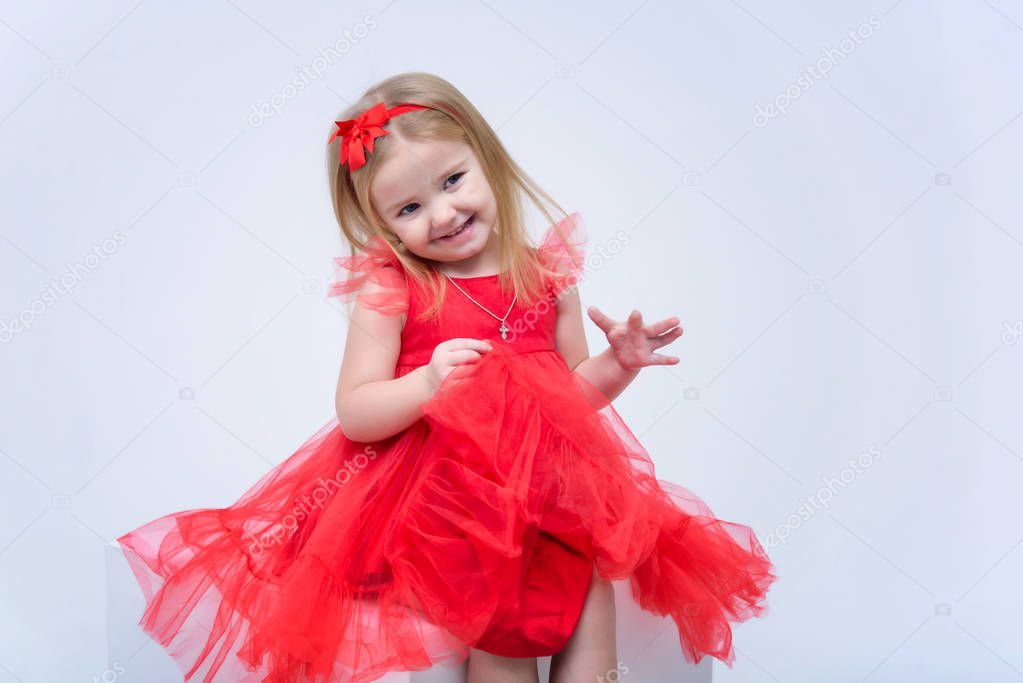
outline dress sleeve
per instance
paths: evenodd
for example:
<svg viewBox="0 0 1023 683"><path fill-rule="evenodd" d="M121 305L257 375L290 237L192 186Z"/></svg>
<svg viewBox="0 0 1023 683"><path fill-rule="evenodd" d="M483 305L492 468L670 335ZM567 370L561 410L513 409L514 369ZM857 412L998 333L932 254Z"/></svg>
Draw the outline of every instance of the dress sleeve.
<svg viewBox="0 0 1023 683"><path fill-rule="evenodd" d="M552 293L556 295L566 288L577 284L581 277L585 262L585 251L588 239L588 235L585 224L578 212L574 212L546 231L538 248L538 254L545 266L560 275L549 278L549 286ZM574 253L569 252L569 243L574 247Z"/></svg>
<svg viewBox="0 0 1023 683"><path fill-rule="evenodd" d="M353 256L333 257L335 268L333 280L329 283L327 297L336 297L343 302L357 301L363 306L386 315L400 315L408 310L408 288L402 265L384 240L378 236L372 236L366 250Z"/></svg>

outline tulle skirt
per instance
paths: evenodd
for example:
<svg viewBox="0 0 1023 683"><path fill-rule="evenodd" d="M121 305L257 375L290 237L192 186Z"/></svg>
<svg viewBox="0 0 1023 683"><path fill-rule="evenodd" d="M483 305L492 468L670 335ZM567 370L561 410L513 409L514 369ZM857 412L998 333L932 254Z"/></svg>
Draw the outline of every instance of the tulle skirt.
<svg viewBox="0 0 1023 683"><path fill-rule="evenodd" d="M423 408L424 417L399 434L370 444L349 440L333 419L229 507L173 512L118 538L145 595L146 607L139 624L172 655L189 681L281 683L353 683L376 680L388 672L423 670L445 660L464 660L470 647L512 657L551 655L563 649L577 622L594 572L608 580L628 579L633 598L644 610L673 619L685 659L695 664L708 654L731 666L734 659L730 624L766 613L765 595L774 579L771 563L749 527L716 519L707 505L683 487L657 479L647 453L602 394L568 367L556 350L513 353L497 343L476 363L457 367ZM398 377L414 368L398 366Z"/></svg>

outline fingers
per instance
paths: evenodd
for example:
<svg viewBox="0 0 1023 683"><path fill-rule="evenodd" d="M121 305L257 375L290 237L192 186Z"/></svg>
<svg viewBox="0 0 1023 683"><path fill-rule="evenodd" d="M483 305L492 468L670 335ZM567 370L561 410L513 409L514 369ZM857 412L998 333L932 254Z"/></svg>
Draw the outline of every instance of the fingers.
<svg viewBox="0 0 1023 683"><path fill-rule="evenodd" d="M587 309L588 314L593 321L605 332L607 332L615 325L615 321L608 317L595 306L589 306Z"/></svg>
<svg viewBox="0 0 1023 683"><path fill-rule="evenodd" d="M652 348L658 348L672 342L683 334L683 330L679 327L675 327L666 333L649 338L648 341Z"/></svg>
<svg viewBox="0 0 1023 683"><path fill-rule="evenodd" d="M650 353L648 359L652 365L673 365L679 363L680 359L677 357L664 355L655 353Z"/></svg>
<svg viewBox="0 0 1023 683"><path fill-rule="evenodd" d="M485 352L467 349L466 349L455 352L446 359L452 365L472 364L478 361L483 357Z"/></svg>
<svg viewBox="0 0 1023 683"><path fill-rule="evenodd" d="M643 335L656 342L655 348L666 344L680 336L683 332L679 324L679 319L675 316L644 326L641 312L634 308L627 320L627 325L630 330L642 332ZM605 315L595 306L589 306L587 311L592 320L607 334L618 324L614 320Z"/></svg>
<svg viewBox="0 0 1023 683"><path fill-rule="evenodd" d="M637 309L633 309L628 318L627 323L630 327L641 330L648 336L657 336L672 328L679 324L679 318L673 317L648 325L644 325L641 312ZM587 309L590 316L597 324L603 328L613 325L615 321L605 315L595 306L591 306Z"/></svg>
<svg viewBox="0 0 1023 683"><path fill-rule="evenodd" d="M471 338L454 338L447 341L451 344L451 350L471 349L482 352L494 350L492 344L487 340Z"/></svg>
<svg viewBox="0 0 1023 683"><path fill-rule="evenodd" d="M604 314L595 306L590 306L586 310L593 321L606 332L610 330L617 322ZM631 313L627 320L628 326L635 329L643 329L642 315L639 311L634 309Z"/></svg>
<svg viewBox="0 0 1023 683"><path fill-rule="evenodd" d="M475 363L482 359L486 351L473 349L459 349L450 352L446 358L446 362L452 366L456 366Z"/></svg>
<svg viewBox="0 0 1023 683"><path fill-rule="evenodd" d="M471 338L453 338L445 341L440 345L442 362L450 366L462 365L475 363L485 355L493 350L493 345L487 340Z"/></svg>
<svg viewBox="0 0 1023 683"><path fill-rule="evenodd" d="M656 336L660 335L679 324L679 319L676 317L672 317L661 321L648 325L643 328L647 336Z"/></svg>
<svg viewBox="0 0 1023 683"><path fill-rule="evenodd" d="M634 309L630 315L627 322L630 328L641 330L643 327L642 316L639 311Z"/></svg>

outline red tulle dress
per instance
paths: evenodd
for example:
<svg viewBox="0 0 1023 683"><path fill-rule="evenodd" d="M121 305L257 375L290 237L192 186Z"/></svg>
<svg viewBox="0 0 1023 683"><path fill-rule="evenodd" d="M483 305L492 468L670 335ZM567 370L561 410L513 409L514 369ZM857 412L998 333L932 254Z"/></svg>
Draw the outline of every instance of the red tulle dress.
<svg viewBox="0 0 1023 683"><path fill-rule="evenodd" d="M334 281L331 294L391 315L406 314L395 378L429 362L435 345L454 336L488 339L495 348L474 363L456 367L423 408L423 417L395 436L367 444L347 439L334 418L228 508L176 511L119 537L147 603L139 625L168 650L189 681L278 683L373 681L392 671L412 671L464 660L472 647L508 657L545 656L562 651L577 622L594 573L611 580L628 579L634 599L644 610L673 619L686 660L695 663L708 654L731 666L734 659L730 624L766 613L765 594L775 578L768 557L749 527L717 519L700 499L680 486L656 479L650 457L603 395L567 365L554 346L557 295L581 274L587 232L577 212L557 224L578 252L571 254L554 227L546 232L537 252L560 276L549 278L550 305L516 306L508 317L508 339L501 338L498 321L449 284L439 322L416 321L424 296L382 240L373 240L369 252L334 259L345 278ZM482 305L501 316L512 302L494 275L458 279L459 285Z"/></svg>

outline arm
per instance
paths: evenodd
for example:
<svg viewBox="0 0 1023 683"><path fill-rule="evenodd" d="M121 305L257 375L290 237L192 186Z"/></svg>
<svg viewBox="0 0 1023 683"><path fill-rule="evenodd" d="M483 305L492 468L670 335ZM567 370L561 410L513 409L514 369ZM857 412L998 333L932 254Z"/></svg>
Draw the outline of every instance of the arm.
<svg viewBox="0 0 1023 683"><path fill-rule="evenodd" d="M638 374L638 369L627 370L620 365L610 346L597 356L590 358L584 331L581 310L581 303L577 288L573 287L563 290L557 306L558 314L555 331L555 339L556 347L566 361L567 365L601 392L610 401L614 400L633 380Z"/></svg>
<svg viewBox="0 0 1023 683"><path fill-rule="evenodd" d="M581 306L576 288L563 290L558 306L558 319L556 325L556 346L572 369L596 388L610 401L617 397L635 378L641 368L650 365L670 365L679 363L679 358L653 353L653 350L672 342L683 334L677 318L673 317L644 326L639 310L633 310L626 322L620 323L609 318L593 305L587 309L589 316L605 333L609 343L609 348L594 358L589 357L582 325Z"/></svg>
<svg viewBox="0 0 1023 683"><path fill-rule="evenodd" d="M394 370L400 348L402 316L384 314L368 309L357 303L350 319L347 338L336 393L336 411L340 427L345 436L354 441L369 442L386 438L408 427L422 416L421 405L434 393L424 365L399 378L394 378Z"/></svg>
<svg viewBox="0 0 1023 683"><path fill-rule="evenodd" d="M639 369L627 370L620 365L610 346L600 354L586 359L576 367L575 372L583 377L599 390L609 401L613 401L639 374Z"/></svg>

